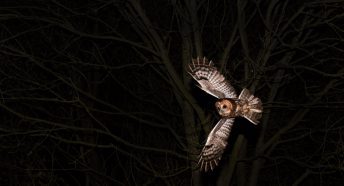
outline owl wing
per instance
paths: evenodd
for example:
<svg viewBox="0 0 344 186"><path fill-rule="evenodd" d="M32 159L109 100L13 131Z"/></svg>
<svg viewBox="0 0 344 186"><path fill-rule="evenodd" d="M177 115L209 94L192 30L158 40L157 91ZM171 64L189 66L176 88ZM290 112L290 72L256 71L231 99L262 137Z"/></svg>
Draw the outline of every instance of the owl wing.
<svg viewBox="0 0 344 186"><path fill-rule="evenodd" d="M209 167L212 171L216 165L217 166L227 145L227 140L229 136L234 122L234 118L222 118L216 125L209 134L205 145L201 152L200 157L198 164L200 164L200 170L203 170L208 171Z"/></svg>
<svg viewBox="0 0 344 186"><path fill-rule="evenodd" d="M202 60L199 56L197 59L193 59L191 64L189 66L189 73L199 84L201 89L217 98L235 98L237 97L236 93L234 89L231 85L217 69L213 64L211 60L209 63L205 56Z"/></svg>

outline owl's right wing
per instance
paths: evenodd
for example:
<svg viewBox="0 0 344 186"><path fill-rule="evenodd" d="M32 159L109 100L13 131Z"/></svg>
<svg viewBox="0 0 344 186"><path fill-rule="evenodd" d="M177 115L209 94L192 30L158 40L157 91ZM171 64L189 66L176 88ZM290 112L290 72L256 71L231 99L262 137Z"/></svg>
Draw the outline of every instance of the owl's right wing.
<svg viewBox="0 0 344 186"><path fill-rule="evenodd" d="M209 134L205 145L200 155L200 159L198 163L200 164L200 170L203 170L208 171L209 167L212 171L216 165L217 166L227 145L227 140L229 136L234 122L234 118L222 118L216 125Z"/></svg>
<svg viewBox="0 0 344 186"><path fill-rule="evenodd" d="M213 64L212 61L208 62L208 61L205 57L203 58L198 57L197 59L193 59L191 64L189 66L189 73L199 84L201 89L217 98L236 98L237 96L235 91L231 84L225 78L217 69Z"/></svg>

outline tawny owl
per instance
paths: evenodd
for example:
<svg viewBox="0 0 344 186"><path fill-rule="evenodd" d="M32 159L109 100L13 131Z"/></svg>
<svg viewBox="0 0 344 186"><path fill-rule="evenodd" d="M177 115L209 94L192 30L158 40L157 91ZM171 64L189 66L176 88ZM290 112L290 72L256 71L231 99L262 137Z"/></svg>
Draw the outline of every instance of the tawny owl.
<svg viewBox="0 0 344 186"><path fill-rule="evenodd" d="M206 58L199 58L193 59L191 64L189 66L190 70L188 71L193 78L199 83L201 89L218 99L215 104L216 109L221 117L220 121L214 127L209 134L204 147L201 152L199 161L200 169L206 171L210 168L212 171L216 165L217 166L227 145L227 140L230 134L234 122L234 118L239 116L247 119L254 124L257 125L262 114L262 105L261 100L250 93L248 89L244 88L238 98L234 89L231 85L217 69L213 64L211 60L209 63Z"/></svg>

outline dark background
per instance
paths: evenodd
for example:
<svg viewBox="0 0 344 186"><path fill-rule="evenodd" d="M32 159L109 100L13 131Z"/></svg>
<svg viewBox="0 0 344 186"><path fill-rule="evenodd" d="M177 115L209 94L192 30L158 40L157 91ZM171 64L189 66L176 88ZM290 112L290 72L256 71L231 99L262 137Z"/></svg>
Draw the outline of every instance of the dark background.
<svg viewBox="0 0 344 186"><path fill-rule="evenodd" d="M53 0L49 1L0 1L0 185L206 185L282 185L343 185L344 181L344 98L344 2L339 0L327 1L322 0L310 1L247 0L213 1L196 0L184 1L173 0L167 1L143 0L122 1L118 0L68 1ZM243 119L237 118L228 145L219 166L213 172L200 173L197 166L198 156L208 133L219 118L214 109L214 98L197 88L186 70L188 63L197 56L205 56L212 60L238 91L243 87L247 87L263 100L264 114L259 125L255 126Z"/></svg>

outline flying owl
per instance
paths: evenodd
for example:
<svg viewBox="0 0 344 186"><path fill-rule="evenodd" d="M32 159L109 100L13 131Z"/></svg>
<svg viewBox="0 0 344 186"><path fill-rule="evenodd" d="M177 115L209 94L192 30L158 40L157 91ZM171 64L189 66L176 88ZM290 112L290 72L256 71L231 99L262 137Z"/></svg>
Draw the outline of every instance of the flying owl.
<svg viewBox="0 0 344 186"><path fill-rule="evenodd" d="M217 69L214 65L212 61L208 62L207 58L203 58L198 57L197 59L193 59L189 67L190 68L188 72L198 83L200 88L209 94L217 98L215 106L221 118L209 134L204 147L201 152L199 162L201 171L202 170L208 171L209 167L212 171L217 166L227 145L227 140L230 134L234 121L234 117L243 117L247 119L253 124L257 125L262 115L262 105L261 100L250 93L248 89L244 88L238 98L234 88L231 85Z"/></svg>

